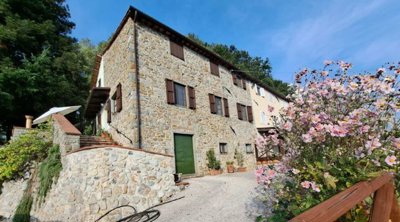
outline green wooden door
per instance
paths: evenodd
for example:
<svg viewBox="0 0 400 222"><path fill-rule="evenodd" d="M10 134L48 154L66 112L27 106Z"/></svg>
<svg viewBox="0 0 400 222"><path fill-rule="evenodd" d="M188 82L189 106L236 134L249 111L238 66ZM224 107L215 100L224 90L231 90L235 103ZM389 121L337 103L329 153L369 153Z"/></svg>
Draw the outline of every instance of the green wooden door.
<svg viewBox="0 0 400 222"><path fill-rule="evenodd" d="M174 134L175 157L176 171L176 173L189 174L194 174L195 172L194 160L193 149L192 135L191 135Z"/></svg>

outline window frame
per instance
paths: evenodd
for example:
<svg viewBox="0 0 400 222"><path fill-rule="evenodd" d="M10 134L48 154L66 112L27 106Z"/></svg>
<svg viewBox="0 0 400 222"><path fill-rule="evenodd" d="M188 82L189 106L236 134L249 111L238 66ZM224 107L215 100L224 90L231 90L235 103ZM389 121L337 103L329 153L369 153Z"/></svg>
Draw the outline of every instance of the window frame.
<svg viewBox="0 0 400 222"><path fill-rule="evenodd" d="M214 94L214 98L215 104L214 102L215 107L216 115L224 116L224 109L222 99L222 97L216 96ZM220 109L218 109L218 102L220 106ZM220 110L220 114L219 112Z"/></svg>
<svg viewBox="0 0 400 222"><path fill-rule="evenodd" d="M219 142L219 148L220 154L228 154L227 143L225 143L221 142L220 144ZM223 146L223 150L222 148Z"/></svg>
<svg viewBox="0 0 400 222"><path fill-rule="evenodd" d="M185 61L184 56L184 48L183 44L179 43L178 42L171 39L170 40L170 54L177 58L182 59L180 60Z"/></svg>
<svg viewBox="0 0 400 222"><path fill-rule="evenodd" d="M188 103L187 100L186 86L182 84L175 82L173 82L174 92L175 104L173 105L180 107L184 107L186 108ZM182 97L184 104L180 104L178 100L179 100L177 86L180 87L182 87L183 96Z"/></svg>
<svg viewBox="0 0 400 222"><path fill-rule="evenodd" d="M246 154L253 154L254 152L254 151L253 147L251 143L247 143L246 142L245 147ZM250 147L250 151L249 152L248 147Z"/></svg>
<svg viewBox="0 0 400 222"><path fill-rule="evenodd" d="M246 106L242 104L240 104L242 116L242 120L244 121L248 121L248 117L247 106Z"/></svg>

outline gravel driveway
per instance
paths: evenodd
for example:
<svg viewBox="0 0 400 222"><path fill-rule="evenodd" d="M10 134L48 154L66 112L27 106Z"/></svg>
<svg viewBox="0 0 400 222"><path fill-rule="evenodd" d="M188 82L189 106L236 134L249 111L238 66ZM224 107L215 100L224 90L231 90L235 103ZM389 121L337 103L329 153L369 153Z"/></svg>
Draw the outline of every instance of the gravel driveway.
<svg viewBox="0 0 400 222"><path fill-rule="evenodd" d="M224 174L216 176L207 176L199 178L195 178L184 180L190 183L189 187L177 194L173 198L185 196L183 199L157 207L161 212L161 217L156 221L165 222L171 222L169 221L180 222L196 221L203 222L222 222L226 221L233 222L237 221L240 222L255 221L255 216L249 216L249 212L253 210L252 198L254 195L254 188L257 184L255 179L254 172L250 172L242 173Z"/></svg>

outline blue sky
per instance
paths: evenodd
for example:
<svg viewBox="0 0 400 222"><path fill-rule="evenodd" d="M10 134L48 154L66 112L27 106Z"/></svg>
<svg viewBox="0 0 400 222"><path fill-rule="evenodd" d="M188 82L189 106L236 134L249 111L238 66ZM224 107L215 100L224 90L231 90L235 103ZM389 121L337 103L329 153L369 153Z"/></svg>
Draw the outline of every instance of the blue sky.
<svg viewBox="0 0 400 222"><path fill-rule="evenodd" d="M273 68L272 73L275 78L291 83L295 72L305 67L312 68L321 68L324 59L343 60L353 63L354 67L353 71L373 71L386 62L395 62L400 61L400 1L396 0L307 0L252 0L132 0L67 0L71 14L71 20L76 23L76 27L72 34L76 39L89 38L95 43L106 39L114 32L130 5L134 6L172 28L183 34L194 33L207 42L231 44L248 51L251 55L269 58Z"/></svg>

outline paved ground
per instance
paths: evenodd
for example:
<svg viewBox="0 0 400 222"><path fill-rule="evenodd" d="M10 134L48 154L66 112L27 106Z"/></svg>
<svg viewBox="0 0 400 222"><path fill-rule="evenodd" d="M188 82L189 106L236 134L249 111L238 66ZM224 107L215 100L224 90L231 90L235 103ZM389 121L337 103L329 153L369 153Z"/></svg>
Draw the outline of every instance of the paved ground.
<svg viewBox="0 0 400 222"><path fill-rule="evenodd" d="M249 206L254 195L254 189L256 182L254 172L241 173L225 174L214 176L208 176L184 180L190 183L189 187L177 194L173 198L185 196L183 199L158 207L161 212L161 217L156 221L165 222L186 222L190 221L199 222L237 222L255 221L255 217L248 216Z"/></svg>

